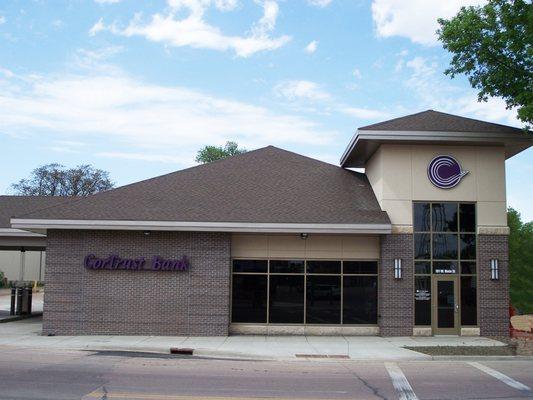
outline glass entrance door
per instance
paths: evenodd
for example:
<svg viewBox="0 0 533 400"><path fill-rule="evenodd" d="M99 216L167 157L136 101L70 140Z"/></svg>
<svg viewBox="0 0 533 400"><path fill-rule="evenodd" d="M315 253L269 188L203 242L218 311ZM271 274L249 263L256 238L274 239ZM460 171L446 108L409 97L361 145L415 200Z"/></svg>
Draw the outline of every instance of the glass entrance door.
<svg viewBox="0 0 533 400"><path fill-rule="evenodd" d="M457 292L457 281L456 277L434 277L433 300L433 308L434 312L433 319L434 322L433 329L434 334L459 334L459 306Z"/></svg>

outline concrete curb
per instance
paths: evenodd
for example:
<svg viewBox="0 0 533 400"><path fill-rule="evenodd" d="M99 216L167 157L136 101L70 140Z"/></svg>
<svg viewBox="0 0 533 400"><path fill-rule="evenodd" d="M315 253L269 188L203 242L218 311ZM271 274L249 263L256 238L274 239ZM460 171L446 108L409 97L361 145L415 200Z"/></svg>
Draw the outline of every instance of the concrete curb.
<svg viewBox="0 0 533 400"><path fill-rule="evenodd" d="M533 361L533 356L525 356L521 355L509 356L496 356L492 355L482 356L465 356L457 355L455 356L432 356L432 359L436 361L511 361L511 360L515 361L519 360L528 361Z"/></svg>
<svg viewBox="0 0 533 400"><path fill-rule="evenodd" d="M36 312L29 315L19 315L11 316L1 319L0 318L0 323L6 323L11 322L28 319L37 317L41 317L43 314L43 312Z"/></svg>
<svg viewBox="0 0 533 400"><path fill-rule="evenodd" d="M250 361L267 361L314 362L402 362L406 361L410 362L447 361L463 362L472 361L533 361L533 356L435 356L425 355L425 357L402 357L380 358L366 358L362 357L348 358L333 358L318 354L307 357L285 356L274 356L262 354L254 354L223 350L200 348L195 348L191 357L196 357L210 359L220 359ZM76 351L105 352L144 353L150 353L156 355L183 357L183 355L171 354L169 346L145 346L141 347L109 345L104 344L100 345L74 346L40 346L19 346L11 344L6 344L1 347L19 347L39 349L56 349Z"/></svg>

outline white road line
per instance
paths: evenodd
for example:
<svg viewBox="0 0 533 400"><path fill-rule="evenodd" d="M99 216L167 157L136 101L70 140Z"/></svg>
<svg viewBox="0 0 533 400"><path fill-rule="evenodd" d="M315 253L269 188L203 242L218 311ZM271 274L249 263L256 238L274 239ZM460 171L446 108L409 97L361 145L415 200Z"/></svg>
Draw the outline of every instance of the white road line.
<svg viewBox="0 0 533 400"><path fill-rule="evenodd" d="M418 400L418 399L412 388L400 367L395 363L385 363L385 367L390 375L393 385L397 392L399 400Z"/></svg>
<svg viewBox="0 0 533 400"><path fill-rule="evenodd" d="M506 375L486 366L481 364L477 362L469 362L468 364L496 378L509 386L521 391L530 392L531 390L529 387L511 378Z"/></svg>

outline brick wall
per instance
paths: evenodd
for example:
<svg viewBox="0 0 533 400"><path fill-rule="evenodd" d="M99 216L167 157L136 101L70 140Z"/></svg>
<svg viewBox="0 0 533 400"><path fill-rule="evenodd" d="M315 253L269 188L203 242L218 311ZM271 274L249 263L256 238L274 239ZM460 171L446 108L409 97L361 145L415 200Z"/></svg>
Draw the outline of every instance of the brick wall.
<svg viewBox="0 0 533 400"><path fill-rule="evenodd" d="M223 233L175 232L152 232L149 236L137 231L77 231L49 230L47 239L46 284L43 323L43 334L69 335L112 334L143 335L227 335L229 323L230 249L230 235ZM91 253L103 258L113 254L128 258L160 256L164 258L175 259L185 255L189 258L191 267L189 271L128 271L88 270L83 267L84 257Z"/></svg>
<svg viewBox="0 0 533 400"><path fill-rule="evenodd" d="M411 336L413 333L414 317L414 306L413 302L414 296L414 268L413 263L414 253L413 234L392 234L382 236L381 243L381 259L379 275L378 300L379 304L378 314L379 316L378 321L381 336ZM394 258L402 258L402 279L394 279Z"/></svg>
<svg viewBox="0 0 533 400"><path fill-rule="evenodd" d="M479 276L478 281L479 286L478 290L479 312L478 321L481 335L495 337L509 337L509 280L508 257L508 236L504 235L478 235L478 272ZM490 259L499 259L499 280L491 280Z"/></svg>

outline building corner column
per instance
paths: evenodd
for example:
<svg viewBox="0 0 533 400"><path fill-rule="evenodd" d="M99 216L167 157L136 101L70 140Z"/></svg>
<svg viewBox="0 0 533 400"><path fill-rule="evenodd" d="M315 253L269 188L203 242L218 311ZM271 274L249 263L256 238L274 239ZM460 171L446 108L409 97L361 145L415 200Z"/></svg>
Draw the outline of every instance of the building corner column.
<svg viewBox="0 0 533 400"><path fill-rule="evenodd" d="M378 323L381 336L412 336L414 324L414 246L412 233L394 233L381 236L380 245L380 259L378 285ZM394 272L395 259L402 259L402 277L396 280Z"/></svg>
<svg viewBox="0 0 533 400"><path fill-rule="evenodd" d="M479 309L478 321L481 336L486 336L498 338L505 338L509 337L509 307L510 303L509 292L509 266L508 243L508 235L504 234L478 234L478 293ZM491 279L491 269L490 267L492 259L498 259L499 278L495 280Z"/></svg>

